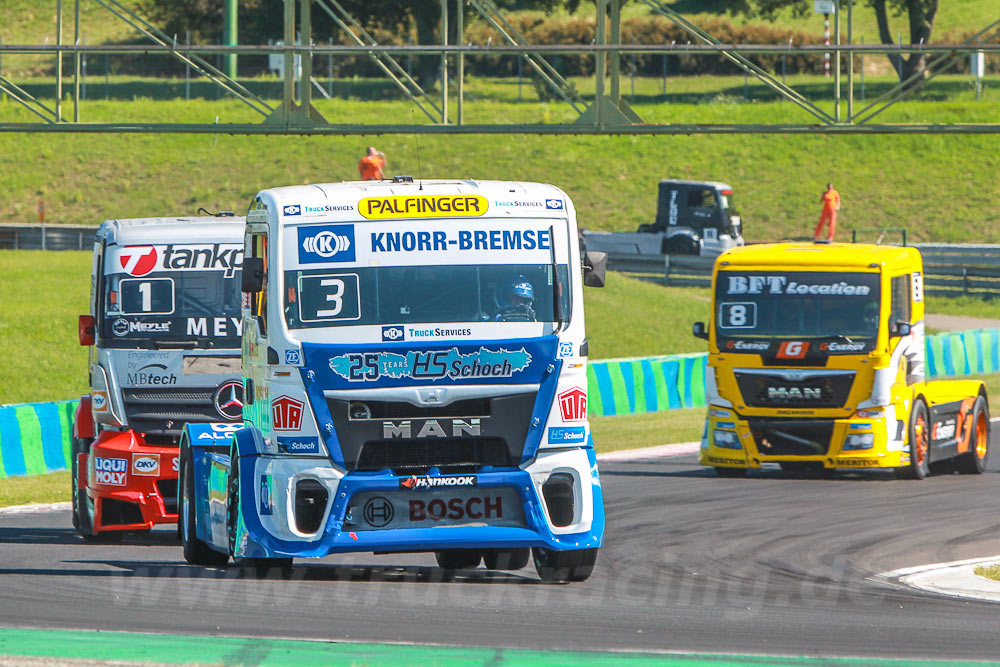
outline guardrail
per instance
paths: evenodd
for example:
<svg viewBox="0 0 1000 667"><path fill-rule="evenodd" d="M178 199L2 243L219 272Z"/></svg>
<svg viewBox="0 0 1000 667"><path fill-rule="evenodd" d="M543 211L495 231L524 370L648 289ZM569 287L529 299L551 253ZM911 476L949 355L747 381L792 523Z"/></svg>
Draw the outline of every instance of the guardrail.
<svg viewBox="0 0 1000 667"><path fill-rule="evenodd" d="M20 224L11 223L0 225L0 249L53 250L76 250L91 249L97 228L71 225L46 225L43 232L43 226L36 224Z"/></svg>
<svg viewBox="0 0 1000 667"><path fill-rule="evenodd" d="M923 256L925 293L932 296L977 296L983 298L1000 298L1000 245L950 244L915 244ZM612 270L636 274L655 275L669 286L710 287L714 258L679 255L645 255L611 252L608 257L608 267Z"/></svg>

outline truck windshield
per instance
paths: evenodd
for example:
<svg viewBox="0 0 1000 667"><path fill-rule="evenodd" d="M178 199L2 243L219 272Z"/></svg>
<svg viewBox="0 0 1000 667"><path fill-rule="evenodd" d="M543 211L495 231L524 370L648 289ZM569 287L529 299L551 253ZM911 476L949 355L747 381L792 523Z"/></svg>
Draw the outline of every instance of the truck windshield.
<svg viewBox="0 0 1000 667"><path fill-rule="evenodd" d="M875 273L742 271L723 271L718 274L716 286L716 331L720 349L726 347L723 343L728 339L765 338L819 338L861 340L873 343L878 334L880 305L880 275Z"/></svg>
<svg viewBox="0 0 1000 667"><path fill-rule="evenodd" d="M241 334L240 293L240 273L237 269L228 278L222 270L151 272L138 277L124 273L111 273L103 276L103 296L104 310L99 327L105 347L153 348L161 341L194 341L196 347L239 348Z"/></svg>
<svg viewBox="0 0 1000 667"><path fill-rule="evenodd" d="M553 264L490 264L486 265L445 265L366 267L343 269L330 268L286 271L284 313L290 329L322 327L381 324L555 321L559 318L554 307ZM557 268L561 293L559 316L565 321L571 311L568 267L561 263Z"/></svg>

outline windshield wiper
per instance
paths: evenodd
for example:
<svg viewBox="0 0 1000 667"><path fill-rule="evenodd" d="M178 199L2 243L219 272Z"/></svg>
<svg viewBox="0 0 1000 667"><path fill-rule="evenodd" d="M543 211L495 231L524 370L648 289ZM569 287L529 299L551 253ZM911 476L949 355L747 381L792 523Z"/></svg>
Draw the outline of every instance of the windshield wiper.
<svg viewBox="0 0 1000 667"><path fill-rule="evenodd" d="M563 323L561 304L560 284L558 272L558 266L556 261L554 231L554 226L550 225L549 232L550 250L553 280L553 310L557 326L553 333L557 333L561 330Z"/></svg>

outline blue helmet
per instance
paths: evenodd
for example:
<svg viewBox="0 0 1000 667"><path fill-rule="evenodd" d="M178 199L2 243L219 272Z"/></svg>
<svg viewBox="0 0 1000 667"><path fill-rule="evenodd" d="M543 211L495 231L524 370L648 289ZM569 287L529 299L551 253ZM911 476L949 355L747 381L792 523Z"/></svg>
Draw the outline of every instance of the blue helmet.
<svg viewBox="0 0 1000 667"><path fill-rule="evenodd" d="M520 276L512 283L510 291L512 299L516 299L523 300L528 303L533 302L533 288L530 282L522 276Z"/></svg>

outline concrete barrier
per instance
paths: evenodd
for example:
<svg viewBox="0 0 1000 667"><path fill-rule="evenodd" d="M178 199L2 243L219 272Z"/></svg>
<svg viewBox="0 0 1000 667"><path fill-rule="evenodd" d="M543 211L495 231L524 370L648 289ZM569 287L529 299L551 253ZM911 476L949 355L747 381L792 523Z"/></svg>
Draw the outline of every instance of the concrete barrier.
<svg viewBox="0 0 1000 667"><path fill-rule="evenodd" d="M70 461L70 444L74 414L79 400L0 406L0 478L12 476L35 475L68 469Z"/></svg>

